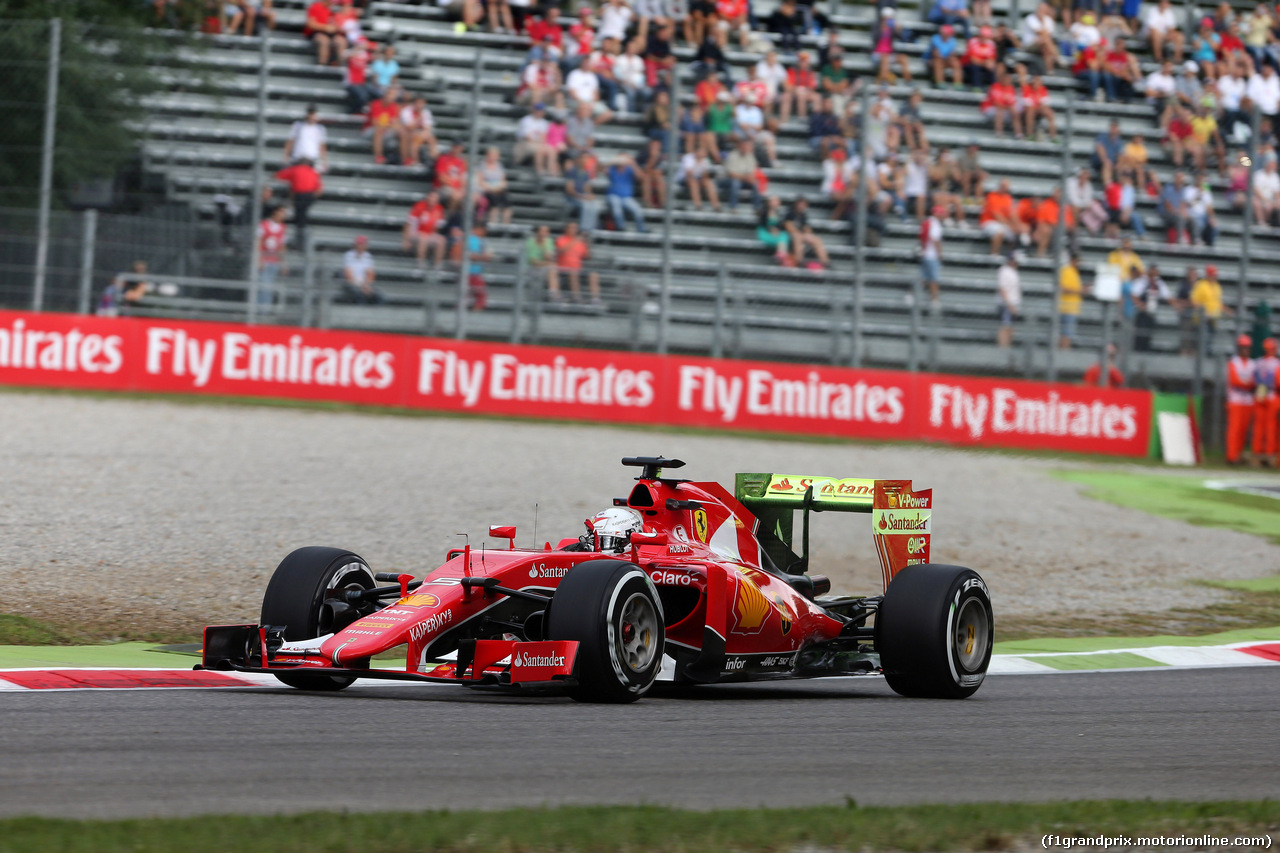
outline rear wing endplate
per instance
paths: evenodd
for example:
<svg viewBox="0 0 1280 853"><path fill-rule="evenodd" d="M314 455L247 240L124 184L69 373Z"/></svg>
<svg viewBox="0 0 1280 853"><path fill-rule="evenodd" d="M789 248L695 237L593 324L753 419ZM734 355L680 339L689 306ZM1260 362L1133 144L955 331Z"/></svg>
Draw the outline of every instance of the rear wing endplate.
<svg viewBox="0 0 1280 853"><path fill-rule="evenodd" d="M895 574L907 565L929 562L931 531L932 490L913 491L911 480L883 480L760 473L738 473L735 479L735 497L761 520L762 544L773 556L771 545L792 548L790 510L858 512L871 514L873 539L881 566L885 589ZM780 544L764 541L774 531L779 534Z"/></svg>

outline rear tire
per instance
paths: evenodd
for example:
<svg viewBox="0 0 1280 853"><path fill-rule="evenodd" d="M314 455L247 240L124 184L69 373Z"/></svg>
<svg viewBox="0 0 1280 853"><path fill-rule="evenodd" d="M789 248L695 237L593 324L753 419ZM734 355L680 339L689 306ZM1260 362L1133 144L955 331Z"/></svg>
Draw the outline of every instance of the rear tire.
<svg viewBox="0 0 1280 853"><path fill-rule="evenodd" d="M329 631L322 627L326 599L336 591L357 588L371 589L375 586L374 574L362 558L350 551L330 547L310 546L295 550L285 557L274 572L264 595L260 619L260 625L284 626L284 640L290 641L311 639ZM286 685L300 689L320 691L334 691L344 689L354 682L355 678L289 672L275 673L275 677Z"/></svg>
<svg viewBox="0 0 1280 853"><path fill-rule="evenodd" d="M570 570L561 581L552 599L546 618L546 637L550 640L575 640L579 643L574 673L578 683L570 694L573 699L586 702L625 703L635 701L649 690L661 669L665 642L662 608L651 580L635 564L614 560L597 560L579 564Z"/></svg>
<svg viewBox="0 0 1280 853"><path fill-rule="evenodd" d="M932 698L964 698L973 694L983 682L990 662L995 621L985 581L973 570L957 566L926 564L905 567L893 578L880 605L875 621L876 643L886 681L894 691L904 696Z"/></svg>

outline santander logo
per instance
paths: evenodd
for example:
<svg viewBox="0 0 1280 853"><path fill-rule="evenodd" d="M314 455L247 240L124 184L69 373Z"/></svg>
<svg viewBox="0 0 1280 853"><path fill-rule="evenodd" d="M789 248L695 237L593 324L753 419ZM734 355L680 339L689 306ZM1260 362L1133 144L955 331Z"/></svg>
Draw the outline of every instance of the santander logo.
<svg viewBox="0 0 1280 853"><path fill-rule="evenodd" d="M563 667L565 663L565 657L554 653L546 655L534 655L527 652L521 652L515 656L514 661L516 665L523 667Z"/></svg>

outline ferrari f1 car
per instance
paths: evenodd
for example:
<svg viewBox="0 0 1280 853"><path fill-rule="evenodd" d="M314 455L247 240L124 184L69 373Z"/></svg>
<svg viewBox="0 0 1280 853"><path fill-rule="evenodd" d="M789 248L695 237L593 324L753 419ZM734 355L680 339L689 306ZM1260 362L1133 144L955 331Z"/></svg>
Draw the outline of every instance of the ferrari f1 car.
<svg viewBox="0 0 1280 853"><path fill-rule="evenodd" d="M913 491L910 481L849 479L754 473L737 474L733 494L717 483L675 479L662 472L684 466L680 460L642 456L621 461L642 470L629 494L586 522L586 533L529 549L515 548L516 527L490 526L489 537L507 542L502 549L463 547L449 552L444 563L424 576L376 573L352 551L308 546L285 556L266 587L259 624L206 627L200 668L274 674L284 684L306 690L339 690L364 677L481 687L560 690L582 701L630 702L648 692L661 672L675 684L692 685L748 680L882 674L894 691L912 697L965 698L984 681L992 649L993 615L987 584L972 569L929 563L932 491ZM884 584L883 595L832 598L828 578L809 572L810 516L832 511L869 514Z"/></svg>

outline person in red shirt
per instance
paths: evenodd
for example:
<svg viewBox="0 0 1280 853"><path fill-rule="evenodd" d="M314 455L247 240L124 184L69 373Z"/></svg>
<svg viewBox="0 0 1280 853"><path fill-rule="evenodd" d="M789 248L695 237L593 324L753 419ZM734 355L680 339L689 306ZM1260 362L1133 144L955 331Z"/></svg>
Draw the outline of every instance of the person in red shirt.
<svg viewBox="0 0 1280 853"><path fill-rule="evenodd" d="M1275 467L1277 463L1277 429L1280 416L1280 394L1277 385L1280 378L1280 359L1277 355L1277 339L1268 337L1263 344L1264 355L1255 360L1255 380L1257 384L1255 395L1255 418L1253 438L1253 450L1255 457Z"/></svg>
<svg viewBox="0 0 1280 853"><path fill-rule="evenodd" d="M442 264L447 241L441 229L446 219L446 211L440 203L438 193L432 190L421 200L414 204L407 217L402 234L402 248L407 252L416 245L416 255L419 268L425 267L428 248L432 250L434 268L439 269Z"/></svg>
<svg viewBox="0 0 1280 853"><path fill-rule="evenodd" d="M1115 362L1117 350L1115 344L1107 344L1108 362L1107 380L1105 386L1101 384L1102 367L1101 363L1097 362L1087 368L1082 377L1083 385L1091 387L1103 387L1114 389L1123 388L1125 380L1122 372L1116 367Z"/></svg>
<svg viewBox="0 0 1280 853"><path fill-rule="evenodd" d="M979 106L983 115L993 119L995 136L1004 137L1004 126L1007 119L1014 128L1017 138L1022 138L1019 122L1014 112L1017 102L1017 94L1007 71L1003 65L996 65L996 80L988 90L986 99Z"/></svg>
<svg viewBox="0 0 1280 853"><path fill-rule="evenodd" d="M259 284L257 301L259 305L270 305L274 303L275 291L274 285L280 275L288 275L285 263L286 245L286 230L285 219L289 210L282 205L273 210L259 225Z"/></svg>
<svg viewBox="0 0 1280 853"><path fill-rule="evenodd" d="M964 64L966 77L970 86L983 91L991 86L995 79L995 71L997 64L997 46L992 37L992 27L984 26L979 29L979 34L967 41Z"/></svg>
<svg viewBox="0 0 1280 853"><path fill-rule="evenodd" d="M737 32L741 49L747 50L750 33L748 22L749 5L748 0L716 0L715 9L719 19L716 25L716 37L722 48L727 43L729 33L733 30Z"/></svg>
<svg viewBox="0 0 1280 853"><path fill-rule="evenodd" d="M1189 152L1195 147L1194 132L1187 109L1179 105L1174 108L1174 112L1166 129L1167 137L1170 147L1170 156L1175 167L1181 168L1186 162Z"/></svg>
<svg viewBox="0 0 1280 853"><path fill-rule="evenodd" d="M715 103L720 92L727 91L720 76L716 74L709 74L702 80L695 85L694 94L697 104L705 110L709 108Z"/></svg>
<svg viewBox="0 0 1280 853"><path fill-rule="evenodd" d="M559 276L564 273L568 281L571 301L578 302L581 298L581 274L585 261L590 255L590 247L585 237L581 234L577 220L571 220L566 224L564 234L555 240L556 256L556 265L549 270L548 289L552 302L560 302L563 298L560 291ZM592 303L600 304L599 275L594 272L588 272L588 287Z"/></svg>
<svg viewBox="0 0 1280 853"><path fill-rule="evenodd" d="M459 141L453 141L449 151L437 158L435 165L435 186L451 212L456 210L464 198L467 164L463 154L463 144Z"/></svg>
<svg viewBox="0 0 1280 853"><path fill-rule="evenodd" d="M344 74L344 85L348 98L348 113L354 115L362 114L366 108L379 94L377 89L368 78L369 55L366 43L362 42L356 45L348 52Z"/></svg>
<svg viewBox="0 0 1280 853"><path fill-rule="evenodd" d="M802 119L806 119L810 111L817 112L821 107L821 96L819 82L811 64L811 55L807 52L801 52L798 57L797 65L788 70L786 80L779 93L780 120L784 123L788 120L794 110L795 115Z"/></svg>
<svg viewBox="0 0 1280 853"><path fill-rule="evenodd" d="M1108 102L1116 102L1129 103L1135 96L1134 84L1141 78L1141 70L1136 58L1127 51L1123 38L1117 36L1110 47L1105 51L1102 64L1102 78Z"/></svg>
<svg viewBox="0 0 1280 853"><path fill-rule="evenodd" d="M336 65L348 47L347 41L334 17L333 0L316 0L307 8L307 16L303 32L316 46L317 60L320 65Z"/></svg>
<svg viewBox="0 0 1280 853"><path fill-rule="evenodd" d="M290 188L291 202L294 212L294 220L298 235L298 245L305 249L306 230L308 222L309 209L322 193L323 184L319 174L315 169L312 161L304 158L293 165L279 171L275 175L275 179L288 183Z"/></svg>
<svg viewBox="0 0 1280 853"><path fill-rule="evenodd" d="M534 19L529 25L527 29L529 37L534 44L536 56L531 53L532 59L549 58L558 59L564 55L564 31L559 22L559 10L557 6L549 5L542 17Z"/></svg>
<svg viewBox="0 0 1280 853"><path fill-rule="evenodd" d="M369 106L365 126L366 133L371 133L374 158L375 163L382 164L386 162L384 154L384 141L387 134L393 134L398 142L398 150L405 158L409 149L407 135L400 118L401 106L397 101L398 89L393 86L387 89L380 98L372 102Z"/></svg>
<svg viewBox="0 0 1280 853"><path fill-rule="evenodd" d="M1006 178L1001 180L998 190L987 192L979 219L980 229L990 237L990 254L999 256L1003 241L1027 234L1027 225L1022 222L1014 212L1014 201L1010 191L1010 181Z"/></svg>
<svg viewBox="0 0 1280 853"><path fill-rule="evenodd" d="M1226 460L1228 464L1240 464L1250 426L1254 420L1254 411L1257 382L1255 361L1249 357L1253 342L1249 335L1240 335L1237 340L1237 353L1229 362L1227 368L1227 411Z"/></svg>
<svg viewBox="0 0 1280 853"><path fill-rule="evenodd" d="M1075 61L1071 67L1071 72L1076 79L1086 83L1088 90L1088 97L1092 100L1096 100L1100 88L1102 68L1102 61L1095 47L1091 45L1077 52Z"/></svg>
<svg viewBox="0 0 1280 853"><path fill-rule="evenodd" d="M1018 116L1021 120L1023 134L1028 138L1040 138L1039 124L1042 118L1047 125L1051 141L1057 142L1055 114L1049 102L1049 93L1041 76L1037 75L1026 82L1025 68L1021 74L1022 79L1018 94L1020 111ZM1015 124L1015 131L1019 128Z"/></svg>

